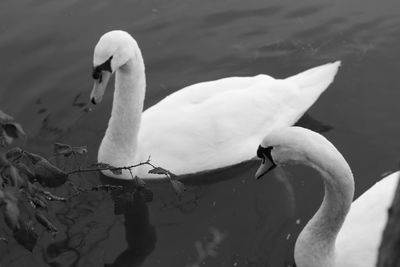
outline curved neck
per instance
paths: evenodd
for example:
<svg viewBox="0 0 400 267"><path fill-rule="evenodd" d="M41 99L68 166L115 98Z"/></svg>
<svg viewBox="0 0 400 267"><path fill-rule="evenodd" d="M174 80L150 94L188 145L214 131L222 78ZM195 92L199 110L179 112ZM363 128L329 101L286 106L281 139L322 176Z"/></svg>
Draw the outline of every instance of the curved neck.
<svg viewBox="0 0 400 267"><path fill-rule="evenodd" d="M300 234L296 242L294 255L297 266L301 267L334 266L335 252L335 242L337 235L340 230L351 205L354 193L354 180L350 168L344 158L341 157L337 159L329 158L318 159L320 160L331 164L324 169L319 168L320 164L313 164L313 167L319 170L324 181L325 193L323 201L320 207L316 213L308 223Z"/></svg>
<svg viewBox="0 0 400 267"><path fill-rule="evenodd" d="M137 149L137 137L140 126L146 87L145 68L139 48L136 52L136 57L128 60L128 62L116 70L114 98L113 103L111 116L105 136L102 143L106 148L108 155L112 155L113 159L107 159L107 162L120 166L121 165L132 164L131 160L133 160Z"/></svg>

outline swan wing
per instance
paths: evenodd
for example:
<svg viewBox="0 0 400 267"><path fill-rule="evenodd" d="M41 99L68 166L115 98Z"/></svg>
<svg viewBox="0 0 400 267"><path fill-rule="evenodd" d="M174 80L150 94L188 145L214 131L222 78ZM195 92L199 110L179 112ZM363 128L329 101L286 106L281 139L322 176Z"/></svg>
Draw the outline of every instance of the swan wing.
<svg viewBox="0 0 400 267"><path fill-rule="evenodd" d="M157 104L159 106L172 106L185 104L198 104L221 93L238 90L246 90L257 84L270 82L275 79L272 77L264 74L260 74L253 77L229 77L216 80L203 82L191 85L175 92L166 97ZM305 89L303 96L308 99L313 104L319 96L328 86L333 80L341 63L340 61L336 61L336 62L324 64L307 70L285 79L296 84L301 89Z"/></svg>
<svg viewBox="0 0 400 267"><path fill-rule="evenodd" d="M211 81L202 82L185 87L169 95L160 101L157 106L163 107L180 105L189 104L198 104L203 102L221 93L224 93L228 91L245 90L257 83L270 81L274 79L270 76L262 74L252 77L229 77Z"/></svg>

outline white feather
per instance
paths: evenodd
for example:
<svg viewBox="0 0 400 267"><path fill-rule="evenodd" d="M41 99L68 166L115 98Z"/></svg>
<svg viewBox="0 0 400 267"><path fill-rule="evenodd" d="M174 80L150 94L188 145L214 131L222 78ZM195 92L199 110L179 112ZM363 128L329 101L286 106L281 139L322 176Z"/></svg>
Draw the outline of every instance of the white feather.
<svg viewBox="0 0 400 267"><path fill-rule="evenodd" d="M378 254L378 250L381 242L383 231L386 225L388 217L388 211L392 203L399 178L400 172L394 172L378 182L354 201L338 236L336 241L337 255L337 262L335 266L358 267L371 267L376 266Z"/></svg>

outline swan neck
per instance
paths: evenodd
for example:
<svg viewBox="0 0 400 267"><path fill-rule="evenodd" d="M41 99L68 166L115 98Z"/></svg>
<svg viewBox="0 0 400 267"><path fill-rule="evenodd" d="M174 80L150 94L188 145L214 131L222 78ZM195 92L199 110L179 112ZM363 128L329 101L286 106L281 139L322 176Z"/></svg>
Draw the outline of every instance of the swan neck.
<svg viewBox="0 0 400 267"><path fill-rule="evenodd" d="M354 193L354 180L350 168L344 158L340 156L339 160L336 159L336 163L323 169L316 167L321 173L324 184L324 188L325 194L321 205L317 212L307 224L298 237L295 247L295 256L296 262L298 267L307 266L313 267L320 266L334 266L335 254L335 244L336 238L343 224L352 202ZM324 158L324 162L335 162L335 159Z"/></svg>
<svg viewBox="0 0 400 267"><path fill-rule="evenodd" d="M107 154L113 157L105 161L111 163L115 166L123 166L132 164L136 154L138 143L137 145L138 134L140 127L142 113L145 94L146 81L145 76L145 69L142 56L138 50L135 58L131 58L122 66L116 70L114 97L110 121L102 144L106 148Z"/></svg>

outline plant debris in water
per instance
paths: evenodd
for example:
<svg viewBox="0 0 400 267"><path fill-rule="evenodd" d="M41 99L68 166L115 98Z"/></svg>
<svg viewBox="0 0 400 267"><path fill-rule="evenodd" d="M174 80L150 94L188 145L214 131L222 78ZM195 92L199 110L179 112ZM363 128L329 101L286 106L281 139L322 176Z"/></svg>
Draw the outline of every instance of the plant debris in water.
<svg viewBox="0 0 400 267"><path fill-rule="evenodd" d="M12 232L12 236L17 242L28 250L33 252L39 237L34 228L39 225L53 235L58 232L56 224L50 220L47 213L51 208L51 201L67 202L70 198L83 192L94 191L104 191L109 192L124 189L120 186L110 185L99 185L88 188L81 188L75 185L72 181L68 181L71 175L91 171L109 170L116 175L122 174L122 170L128 170L132 174L131 168L147 164L154 168L149 172L167 176L179 197L185 189L183 183L177 180L176 175L165 169L153 166L149 161L130 166L116 167L103 163L97 163L93 165L94 169L81 169L65 172L45 158L17 147L9 148L15 138L25 137L26 135L21 125L14 121L14 118L0 110L0 211L3 215L5 223ZM133 206L138 195L147 202L153 201L153 192L145 187L145 183L137 177L132 177L135 184L133 191L124 193L115 198L115 214L122 214L126 212ZM77 158L87 153L86 145L76 147L61 143L54 143L54 156L73 157ZM44 188L57 188L68 182L77 191L76 195L64 197L55 195ZM0 237L1 242L8 243L7 237Z"/></svg>
<svg viewBox="0 0 400 267"><path fill-rule="evenodd" d="M169 180L175 192L179 198L180 198L186 189L183 183L177 180L176 179L177 176L168 170L165 169L160 167L154 167L153 165L153 169L152 169L148 172L151 174L165 175Z"/></svg>
<svg viewBox="0 0 400 267"><path fill-rule="evenodd" d="M14 121L14 118L0 110L0 145L10 145L13 141L14 138L17 138L22 136L26 136L25 132L20 124Z"/></svg>
<svg viewBox="0 0 400 267"><path fill-rule="evenodd" d="M62 186L67 180L68 174L55 166L42 156L28 152L16 147L8 149L14 138L19 138L26 135L20 124L16 123L12 117L1 111L0 112L0 210L3 215L5 223L12 232L13 238L20 244L28 250L32 251L37 243L38 239L38 235L35 230L36 223L38 223L51 233L56 233L57 229L54 223L48 218L47 211L49 207L49 201L66 201L65 198L56 196L44 189L43 187L47 187L52 188ZM85 149L81 147L72 148L72 153L83 153ZM2 238L3 241L8 239Z"/></svg>
<svg viewBox="0 0 400 267"><path fill-rule="evenodd" d="M87 147L85 146L73 147L67 144L57 143L55 143L54 146L54 154L57 155L63 155L64 157L68 157L74 154L77 154L82 155L87 153Z"/></svg>

